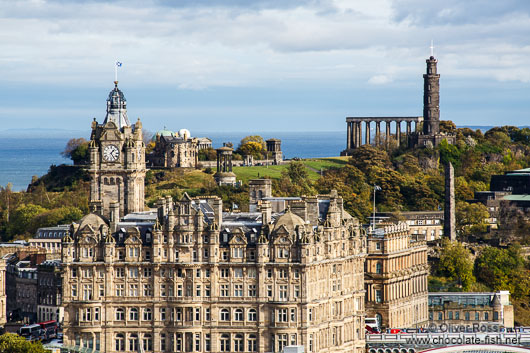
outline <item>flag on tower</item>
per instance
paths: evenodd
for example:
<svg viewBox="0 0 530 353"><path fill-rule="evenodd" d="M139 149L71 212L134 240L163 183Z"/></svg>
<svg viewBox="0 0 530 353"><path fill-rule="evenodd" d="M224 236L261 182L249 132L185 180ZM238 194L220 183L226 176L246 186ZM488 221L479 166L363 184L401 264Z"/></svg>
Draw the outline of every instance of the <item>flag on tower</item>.
<svg viewBox="0 0 530 353"><path fill-rule="evenodd" d="M121 67L122 66L122 62L116 61L116 65L117 67Z"/></svg>

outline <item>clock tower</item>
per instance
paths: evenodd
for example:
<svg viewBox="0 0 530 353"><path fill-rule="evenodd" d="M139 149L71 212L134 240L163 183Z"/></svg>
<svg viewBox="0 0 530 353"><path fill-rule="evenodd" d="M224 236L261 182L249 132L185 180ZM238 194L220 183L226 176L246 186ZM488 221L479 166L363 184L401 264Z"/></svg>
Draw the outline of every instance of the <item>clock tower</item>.
<svg viewBox="0 0 530 353"><path fill-rule="evenodd" d="M92 123L92 129L89 148L90 199L89 201L91 210L113 221L118 221L120 216L130 213L144 210L144 182L146 169L145 164L145 147L142 134L142 125L139 118L136 123L131 125L127 116L126 101L122 91L118 87L118 82L114 81L115 87L108 95L106 117L101 125L95 119ZM111 203L119 203L119 215L115 214L117 207L111 207Z"/></svg>

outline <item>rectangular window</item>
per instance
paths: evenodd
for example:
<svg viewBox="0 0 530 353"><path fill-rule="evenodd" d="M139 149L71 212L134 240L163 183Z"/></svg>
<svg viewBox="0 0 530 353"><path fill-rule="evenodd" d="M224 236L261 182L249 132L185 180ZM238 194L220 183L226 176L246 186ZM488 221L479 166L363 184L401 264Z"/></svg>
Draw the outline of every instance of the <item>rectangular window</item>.
<svg viewBox="0 0 530 353"><path fill-rule="evenodd" d="M151 284L144 284L144 296L153 296L153 293Z"/></svg>
<svg viewBox="0 0 530 353"><path fill-rule="evenodd" d="M166 290L166 286L165 284L161 284L160 287L160 295L162 296L166 296L167 294Z"/></svg>
<svg viewBox="0 0 530 353"><path fill-rule="evenodd" d="M210 352L211 350L211 341L210 334L205 334L205 351Z"/></svg>
<svg viewBox="0 0 530 353"><path fill-rule="evenodd" d="M196 271L196 278L200 278L201 276L201 271L202 270L198 269Z"/></svg>
<svg viewBox="0 0 530 353"><path fill-rule="evenodd" d="M290 311L290 320L291 322L295 322L296 320L296 310L295 308L291 308Z"/></svg>
<svg viewBox="0 0 530 353"><path fill-rule="evenodd" d="M205 276L206 278L210 278L210 269L206 269L205 272Z"/></svg>
<svg viewBox="0 0 530 353"><path fill-rule="evenodd" d="M221 268L220 277L223 278L228 278L229 276L229 269L227 268Z"/></svg>
<svg viewBox="0 0 530 353"><path fill-rule="evenodd" d="M210 314L210 310L211 309L207 308L205 310L205 321L210 321L211 319Z"/></svg>
<svg viewBox="0 0 530 353"><path fill-rule="evenodd" d="M280 285L279 288L279 300L282 301L286 301L287 299L287 294L288 292L287 285Z"/></svg>
<svg viewBox="0 0 530 353"><path fill-rule="evenodd" d="M166 319L166 308L160 308L160 319L161 321L165 321Z"/></svg>
<svg viewBox="0 0 530 353"><path fill-rule="evenodd" d="M300 294L300 287L299 285L295 285L294 288L294 296L295 298L299 298Z"/></svg>
<svg viewBox="0 0 530 353"><path fill-rule="evenodd" d="M200 308L195 308L195 319L196 321L200 321Z"/></svg>
<svg viewBox="0 0 530 353"><path fill-rule="evenodd" d="M99 297L102 298L105 296L104 286L105 285L101 284L99 286Z"/></svg>
<svg viewBox="0 0 530 353"><path fill-rule="evenodd" d="M273 296L273 292L272 285L267 285L267 296L270 298L274 297Z"/></svg>
<svg viewBox="0 0 530 353"><path fill-rule="evenodd" d="M197 297L201 297L201 285L197 285L196 288L196 295Z"/></svg>
<svg viewBox="0 0 530 353"><path fill-rule="evenodd" d="M224 285L220 285L220 296L223 297L228 297L229 295L229 285L227 284L222 284Z"/></svg>
<svg viewBox="0 0 530 353"><path fill-rule="evenodd" d="M116 296L119 297L123 297L125 295L124 290L124 284L116 284Z"/></svg>
<svg viewBox="0 0 530 353"><path fill-rule="evenodd" d="M287 270L286 269L282 269L278 271L279 275L279 278L282 279L286 279L288 277L287 272Z"/></svg>
<svg viewBox="0 0 530 353"><path fill-rule="evenodd" d="M241 284L235 284L234 287L234 296L238 297L242 297L243 295L243 285Z"/></svg>
<svg viewBox="0 0 530 353"><path fill-rule="evenodd" d="M129 287L129 296L132 297L138 297L138 285L136 284L130 284Z"/></svg>
<svg viewBox="0 0 530 353"><path fill-rule="evenodd" d="M206 297L210 297L211 295L211 289L210 285L205 285L205 295Z"/></svg>
<svg viewBox="0 0 530 353"><path fill-rule="evenodd" d="M381 303L382 301L382 291L380 290L376 290L375 293L375 300L377 303Z"/></svg>
<svg viewBox="0 0 530 353"><path fill-rule="evenodd" d="M234 277L238 278L242 278L243 276L243 269L241 268L235 268L234 271Z"/></svg>
<svg viewBox="0 0 530 353"><path fill-rule="evenodd" d="M149 278L151 277L152 273L152 269L150 268L144 268L144 277Z"/></svg>
<svg viewBox="0 0 530 353"><path fill-rule="evenodd" d="M281 309L278 309L277 312L278 313L277 320L279 322L287 322L287 309L285 308Z"/></svg>
<svg viewBox="0 0 530 353"><path fill-rule="evenodd" d="M242 258L243 256L243 249L241 248L234 248L232 253L234 258Z"/></svg>
<svg viewBox="0 0 530 353"><path fill-rule="evenodd" d="M105 274L104 270L99 270L98 274L99 272L99 278L104 278Z"/></svg>
<svg viewBox="0 0 530 353"><path fill-rule="evenodd" d="M92 285L88 284L84 284L86 285L83 285L83 300L92 300Z"/></svg>
<svg viewBox="0 0 530 353"><path fill-rule="evenodd" d="M182 284L178 284L177 287L177 297L182 297L183 293L183 286Z"/></svg>
<svg viewBox="0 0 530 353"><path fill-rule="evenodd" d="M256 285L248 285L248 296L251 297L256 297Z"/></svg>
<svg viewBox="0 0 530 353"><path fill-rule="evenodd" d="M77 284L72 284L71 289L71 296L75 298L76 296L77 298Z"/></svg>
<svg viewBox="0 0 530 353"><path fill-rule="evenodd" d="M95 308L94 309L94 319L95 321L99 321L100 310L101 309L97 307Z"/></svg>
<svg viewBox="0 0 530 353"><path fill-rule="evenodd" d="M254 268L248 268L247 271L248 277L251 278L256 278L257 274L256 269Z"/></svg>
<svg viewBox="0 0 530 353"><path fill-rule="evenodd" d="M73 278L77 278L77 268L72 268L71 271L71 277Z"/></svg>
<svg viewBox="0 0 530 353"><path fill-rule="evenodd" d="M125 269L121 267L115 269L116 271L116 276L117 278L121 278L125 277Z"/></svg>
<svg viewBox="0 0 530 353"><path fill-rule="evenodd" d="M138 268L129 268L129 277L132 278L138 278Z"/></svg>
<svg viewBox="0 0 530 353"><path fill-rule="evenodd" d="M267 278L272 278L272 272L273 274L272 270L273 269L267 269Z"/></svg>

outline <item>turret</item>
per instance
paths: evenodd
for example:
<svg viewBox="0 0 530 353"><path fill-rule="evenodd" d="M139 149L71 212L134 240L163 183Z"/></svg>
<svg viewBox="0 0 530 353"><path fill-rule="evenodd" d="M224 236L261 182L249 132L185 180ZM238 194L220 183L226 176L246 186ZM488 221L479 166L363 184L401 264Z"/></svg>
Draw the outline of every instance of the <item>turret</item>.
<svg viewBox="0 0 530 353"><path fill-rule="evenodd" d="M424 79L423 116L424 120L423 125L423 134L428 135L434 135L439 133L439 121L440 117L439 106L439 102L440 98L439 93L439 80L440 76L437 72L437 59L430 55L430 58L426 60L427 67L426 74L423 75Z"/></svg>
<svg viewBox="0 0 530 353"><path fill-rule="evenodd" d="M117 230L117 226L120 220L120 206L119 202L113 200L110 204L110 232L114 234Z"/></svg>

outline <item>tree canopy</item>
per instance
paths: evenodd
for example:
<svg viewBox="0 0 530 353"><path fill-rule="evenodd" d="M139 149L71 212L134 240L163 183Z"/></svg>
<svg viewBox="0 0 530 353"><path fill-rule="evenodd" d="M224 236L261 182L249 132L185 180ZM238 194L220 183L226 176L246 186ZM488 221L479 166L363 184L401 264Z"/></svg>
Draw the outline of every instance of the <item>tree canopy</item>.
<svg viewBox="0 0 530 353"><path fill-rule="evenodd" d="M0 352L7 353L49 353L49 350L47 350L43 347L41 342L31 342L27 340L23 337L11 333L7 333L0 336Z"/></svg>

